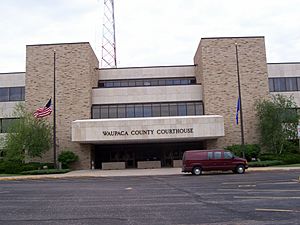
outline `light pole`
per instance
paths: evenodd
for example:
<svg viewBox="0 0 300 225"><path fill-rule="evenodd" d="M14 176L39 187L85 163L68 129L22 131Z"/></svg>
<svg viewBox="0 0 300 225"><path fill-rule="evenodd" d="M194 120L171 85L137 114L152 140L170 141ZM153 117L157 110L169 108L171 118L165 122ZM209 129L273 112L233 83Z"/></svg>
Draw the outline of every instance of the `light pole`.
<svg viewBox="0 0 300 225"><path fill-rule="evenodd" d="M241 146L242 150L243 158L245 158L244 145L244 135L243 118L242 101L241 89L240 80L239 65L238 48L238 44L236 43L235 42L236 59L237 72L238 84L238 91L239 97L238 101L240 113L240 117L241 131Z"/></svg>
<svg viewBox="0 0 300 225"><path fill-rule="evenodd" d="M56 52L54 49L54 59L53 70L54 68L53 77L53 156L54 168L57 168L56 155Z"/></svg>

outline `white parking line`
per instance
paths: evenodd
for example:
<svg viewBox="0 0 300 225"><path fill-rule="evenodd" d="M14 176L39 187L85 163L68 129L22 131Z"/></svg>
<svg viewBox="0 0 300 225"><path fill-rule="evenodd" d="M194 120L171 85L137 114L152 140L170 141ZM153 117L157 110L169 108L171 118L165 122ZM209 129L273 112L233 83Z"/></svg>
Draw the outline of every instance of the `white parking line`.
<svg viewBox="0 0 300 225"><path fill-rule="evenodd" d="M264 196L233 196L234 198L239 199L300 199L300 197L280 197Z"/></svg>
<svg viewBox="0 0 300 225"><path fill-rule="evenodd" d="M255 211L259 211L272 212L300 212L300 211L296 210L288 209L275 209L261 208L256 208Z"/></svg>

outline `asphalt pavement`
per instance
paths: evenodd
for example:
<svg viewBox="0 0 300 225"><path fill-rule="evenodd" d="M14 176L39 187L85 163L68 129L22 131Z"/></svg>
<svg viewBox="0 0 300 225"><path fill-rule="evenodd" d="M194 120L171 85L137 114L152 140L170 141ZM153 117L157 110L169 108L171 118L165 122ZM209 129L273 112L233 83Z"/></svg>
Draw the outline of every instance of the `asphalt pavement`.
<svg viewBox="0 0 300 225"><path fill-rule="evenodd" d="M184 174L181 172L181 168L161 168L157 169L136 169L114 170L78 170L72 171L68 173L62 174L58 174L36 175L29 175L19 176L21 175L13 176L6 176L0 177L0 181L3 180L13 180L36 179L42 179L47 178L52 179L66 178L95 177L112 177L135 176L152 176L173 175L177 175ZM300 175L300 167L254 167L246 170L246 173L250 172L267 171L288 171L299 170L299 177ZM208 171L203 173L209 173Z"/></svg>
<svg viewBox="0 0 300 225"><path fill-rule="evenodd" d="M194 225L199 224L228 225L260 225L264 224L294 225L299 224L300 210L300 184L297 179L300 170L281 170L266 171L248 171L244 174L222 173L207 173L200 176L193 176L189 174L156 175L122 176L103 176L87 177L83 176L75 178L71 176L58 179L41 178L36 180L30 179L22 180L0 181L0 224L11 225L19 225L70 224L74 225L81 224L126 225ZM84 172L74 172L84 174Z"/></svg>

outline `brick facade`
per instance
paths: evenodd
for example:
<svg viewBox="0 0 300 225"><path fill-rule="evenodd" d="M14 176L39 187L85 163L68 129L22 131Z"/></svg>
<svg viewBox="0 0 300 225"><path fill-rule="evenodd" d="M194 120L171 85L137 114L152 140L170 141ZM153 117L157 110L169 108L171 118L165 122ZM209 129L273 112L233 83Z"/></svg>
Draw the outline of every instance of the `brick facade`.
<svg viewBox="0 0 300 225"><path fill-rule="evenodd" d="M92 88L97 87L98 75L98 71L94 68L98 68L99 63L89 43L73 43L69 44L57 44L35 45L30 45L26 47L26 106L28 110L33 111L37 108L43 106L51 96L53 100L54 49L56 53L56 113L57 135L57 156L63 150L68 149L73 151L79 156L80 160L75 166L78 169L86 169L90 168L91 152L91 145L86 145L75 143L71 141L71 125L72 121L80 119L91 119L92 92ZM43 161L53 162L53 149L43 157ZM52 124L53 118L53 114L47 118Z"/></svg>
<svg viewBox="0 0 300 225"><path fill-rule="evenodd" d="M210 141L207 141L207 148L222 148L229 145L241 143L240 122L238 126L235 119L238 94L237 69L237 63L235 43L238 45L238 54L241 88L242 103L244 122L244 131L245 143L257 143L259 138L257 130L257 122L254 105L257 99L265 98L269 95L268 86L268 79L266 57L264 37L246 37L242 38L202 38L194 58L194 63L197 65L195 70L197 82L202 84L204 108L206 115L220 115L224 117L224 121L225 137Z"/></svg>

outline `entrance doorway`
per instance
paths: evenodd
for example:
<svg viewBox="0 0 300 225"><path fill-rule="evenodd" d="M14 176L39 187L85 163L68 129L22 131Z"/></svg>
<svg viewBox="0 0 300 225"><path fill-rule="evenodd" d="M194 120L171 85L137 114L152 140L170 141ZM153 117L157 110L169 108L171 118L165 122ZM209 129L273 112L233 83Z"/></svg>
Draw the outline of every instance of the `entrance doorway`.
<svg viewBox="0 0 300 225"><path fill-rule="evenodd" d="M204 141L201 142L181 142L163 143L123 144L99 145L95 145L94 152L94 164L96 169L102 169L102 162L125 162L126 168L137 168L137 161L161 161L162 167L173 167L173 160L181 160L184 151L188 150L197 149L204 149Z"/></svg>

